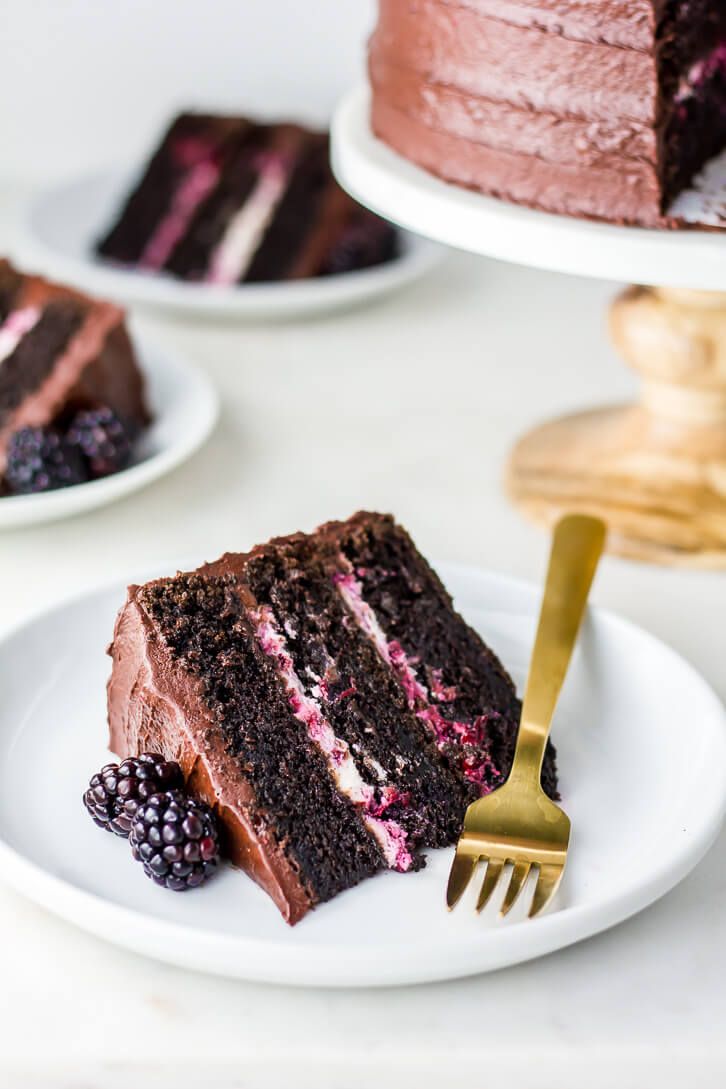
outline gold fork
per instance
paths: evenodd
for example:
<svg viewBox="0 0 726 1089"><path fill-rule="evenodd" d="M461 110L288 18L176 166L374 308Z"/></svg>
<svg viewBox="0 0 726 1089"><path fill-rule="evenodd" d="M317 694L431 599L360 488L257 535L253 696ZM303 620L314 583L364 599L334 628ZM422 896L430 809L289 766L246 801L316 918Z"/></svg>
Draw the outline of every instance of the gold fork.
<svg viewBox="0 0 726 1089"><path fill-rule="evenodd" d="M563 684L586 607L588 594L605 543L605 525L600 519L576 514L563 517L555 527L545 588L526 689L512 769L506 782L494 792L469 805L448 880L447 905L451 910L463 894L480 860L488 864L475 909L480 912L492 897L507 862L514 866L499 914L506 915L516 901L533 867L539 871L529 916L533 917L545 908L555 894L564 870L570 835L570 819L544 792L540 782L542 762L555 708Z"/></svg>

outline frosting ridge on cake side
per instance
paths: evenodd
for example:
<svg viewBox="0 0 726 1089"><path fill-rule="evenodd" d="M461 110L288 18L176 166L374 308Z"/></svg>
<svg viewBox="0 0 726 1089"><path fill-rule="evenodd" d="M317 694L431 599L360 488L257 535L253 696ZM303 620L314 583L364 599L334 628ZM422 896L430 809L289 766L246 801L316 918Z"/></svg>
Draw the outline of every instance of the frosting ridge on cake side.
<svg viewBox="0 0 726 1089"><path fill-rule="evenodd" d="M651 226L676 226L667 216L668 205L711 156L726 146L726 69L719 61L726 38L726 10L715 11L705 0L636 0L632 3L568 0L379 0L379 18L369 46L369 71L372 90L371 122L375 133L403 155L448 181L549 211Z"/></svg>

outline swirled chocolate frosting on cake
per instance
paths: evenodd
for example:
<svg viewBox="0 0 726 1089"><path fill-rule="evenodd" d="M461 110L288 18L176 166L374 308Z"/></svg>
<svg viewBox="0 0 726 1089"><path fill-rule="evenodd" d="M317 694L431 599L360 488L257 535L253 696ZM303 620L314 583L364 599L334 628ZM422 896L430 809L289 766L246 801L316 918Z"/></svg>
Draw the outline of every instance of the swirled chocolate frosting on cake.
<svg viewBox="0 0 726 1089"><path fill-rule="evenodd" d="M228 857L266 889L287 921L294 924L313 907L381 870L412 871L424 864L423 849L455 842L468 803L499 786L509 774L521 708L510 678L499 660L455 610L439 578L390 516L360 513L344 523L329 523L313 533L276 539L245 554L230 554L193 572L131 588L115 627L108 695L111 749L123 757L154 749L180 762L191 790L215 807L224 831ZM549 748L543 771L544 789L557 796L554 751Z"/></svg>
<svg viewBox="0 0 726 1089"><path fill-rule="evenodd" d="M708 160L726 147L726 5L712 0L379 0L379 21L370 43L369 66L372 89L372 125L377 135L404 156L444 179L497 197L549 211L654 227L678 225L667 215L671 203Z"/></svg>

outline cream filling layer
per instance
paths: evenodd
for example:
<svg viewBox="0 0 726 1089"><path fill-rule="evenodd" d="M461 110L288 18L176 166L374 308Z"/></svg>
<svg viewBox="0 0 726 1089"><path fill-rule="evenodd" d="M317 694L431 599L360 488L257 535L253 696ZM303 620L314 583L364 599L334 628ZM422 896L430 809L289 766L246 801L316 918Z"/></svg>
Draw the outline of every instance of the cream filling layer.
<svg viewBox="0 0 726 1089"><path fill-rule="evenodd" d="M408 848L406 831L399 822L384 818L385 809L401 796L395 787L374 787L363 779L347 743L336 735L332 726L326 718L320 700L307 691L294 666L284 635L277 625L271 609L267 605L250 610L257 639L264 653L274 659L280 676L287 690L289 703L295 717L306 725L310 739L322 753L338 790L360 810L363 822L377 841L388 867L400 871L410 870L414 858Z"/></svg>
<svg viewBox="0 0 726 1089"><path fill-rule="evenodd" d="M22 339L37 324L42 312L40 307L28 306L10 312L0 327L0 365L12 354Z"/></svg>
<svg viewBox="0 0 726 1089"><path fill-rule="evenodd" d="M221 239L212 253L206 280L212 283L228 285L238 282L247 270L260 244L286 188L289 172L282 158L278 156L268 156L259 166L259 175L255 185L245 202L229 222Z"/></svg>
<svg viewBox="0 0 726 1089"><path fill-rule="evenodd" d="M398 641L388 639L374 610L364 599L362 582L349 570L335 574L333 580L339 593L361 630L370 638L383 661L389 666L403 688L409 707L428 727L440 752L455 742L463 746L461 764L461 771L468 780L478 784L483 795L492 790L485 780L501 778L501 773L487 753L484 742L487 722L495 716L497 712L484 712L472 722L465 722L443 716L435 703L452 703L457 697L456 687L443 685L440 671L433 670L434 681L431 692L421 681L416 670L417 660L408 656ZM351 568L346 558L340 556L341 567Z"/></svg>
<svg viewBox="0 0 726 1089"><path fill-rule="evenodd" d="M168 212L162 218L148 240L139 260L139 267L155 271L161 269L166 263L177 244L186 232L197 209L217 184L220 173L219 167L213 161L205 160L193 166L186 174L174 193Z"/></svg>

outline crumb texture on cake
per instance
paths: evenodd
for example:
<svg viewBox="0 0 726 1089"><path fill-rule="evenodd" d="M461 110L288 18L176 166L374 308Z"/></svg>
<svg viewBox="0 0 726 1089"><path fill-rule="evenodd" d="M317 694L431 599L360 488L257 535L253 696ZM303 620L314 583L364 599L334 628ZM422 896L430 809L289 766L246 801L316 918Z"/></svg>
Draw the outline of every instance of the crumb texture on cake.
<svg viewBox="0 0 726 1089"><path fill-rule="evenodd" d="M121 756L135 755L151 745L180 762L191 785L219 812L229 855L271 895L287 920L295 923L311 908L384 868L406 872L424 865L424 849L456 841L467 804L504 782L510 770L521 708L511 680L494 653L455 611L449 595L406 533L390 516L361 513L345 522L329 523L314 532L275 539L246 553L230 553L194 572L132 588L115 626L108 694L111 748ZM544 789L557 797L554 750L549 746L543 771Z"/></svg>
<svg viewBox="0 0 726 1089"><path fill-rule="evenodd" d="M543 210L648 226L673 226L666 213L671 203L707 161L726 146L726 7L705 0L470 0L379 0L379 19L369 46L373 131L401 154L448 181Z"/></svg>

